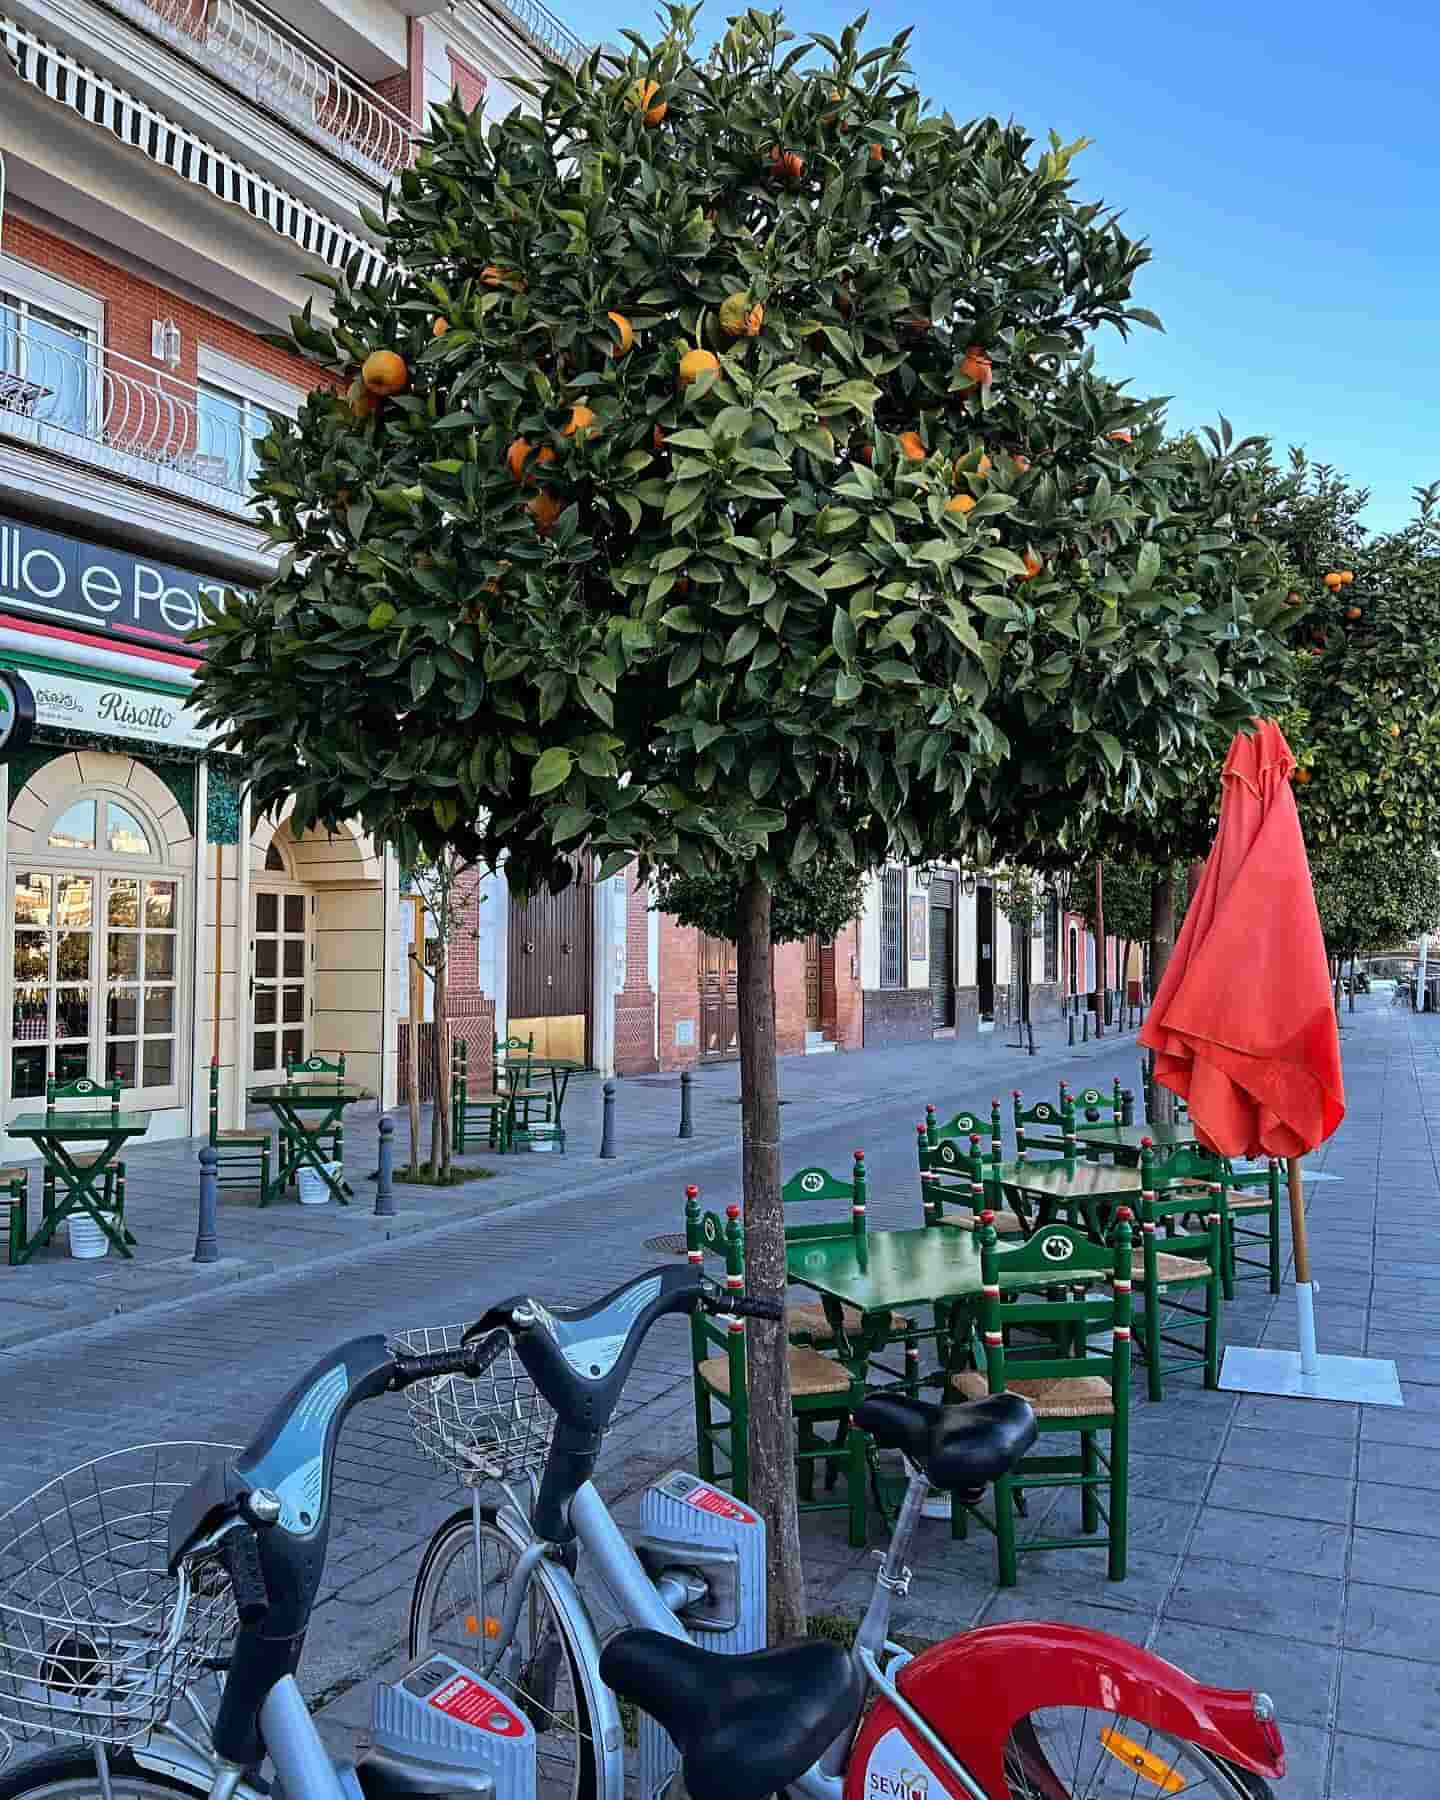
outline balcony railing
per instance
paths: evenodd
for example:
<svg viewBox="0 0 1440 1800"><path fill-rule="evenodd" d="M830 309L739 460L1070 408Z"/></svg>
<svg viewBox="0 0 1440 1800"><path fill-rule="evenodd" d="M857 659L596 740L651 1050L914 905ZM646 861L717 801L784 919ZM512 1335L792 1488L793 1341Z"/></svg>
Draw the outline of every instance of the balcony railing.
<svg viewBox="0 0 1440 1800"><path fill-rule="evenodd" d="M238 409L220 397L208 397L193 385L81 339L60 340L59 333L22 327L0 310L0 440L16 441L241 517L250 513L250 475L255 466L255 446Z"/></svg>
<svg viewBox="0 0 1440 1800"><path fill-rule="evenodd" d="M115 9L148 31L161 36L185 56L294 125L320 145L381 185L410 163L416 131L410 117L255 0L109 0ZM535 0L516 0L516 4L531 5Z"/></svg>
<svg viewBox="0 0 1440 1800"><path fill-rule="evenodd" d="M494 0L497 9L510 17L527 37L548 55L572 70L578 67L588 54L587 46L540 0Z"/></svg>

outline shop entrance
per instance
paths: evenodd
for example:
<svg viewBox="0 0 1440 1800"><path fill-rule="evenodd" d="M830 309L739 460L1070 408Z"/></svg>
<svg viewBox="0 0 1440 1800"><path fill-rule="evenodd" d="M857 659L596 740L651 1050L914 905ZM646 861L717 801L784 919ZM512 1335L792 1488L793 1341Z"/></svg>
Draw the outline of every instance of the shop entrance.
<svg viewBox="0 0 1440 1800"><path fill-rule="evenodd" d="M988 882L982 882L977 889L976 901L977 961L977 994L978 1010L981 1021L993 1023L995 1006L994 913L994 890Z"/></svg>
<svg viewBox="0 0 1440 1800"><path fill-rule="evenodd" d="M525 902L512 901L509 925L507 1036L524 1040L533 1037L536 1054L588 1062L590 1054L590 1011L593 975L593 893L589 855L577 860L575 878L560 894L538 893Z"/></svg>
<svg viewBox="0 0 1440 1800"><path fill-rule="evenodd" d="M932 1009L932 1029L939 1031L953 1028L956 1021L955 948L954 927L954 882L937 876L930 885L929 968Z"/></svg>
<svg viewBox="0 0 1440 1800"><path fill-rule="evenodd" d="M308 1052L307 1027L312 1004L309 986L314 952L311 929L315 900L291 878L279 845L273 842L266 853L264 875L257 876L252 898L251 996L251 1078L259 1083L283 1079L286 1060L302 1060Z"/></svg>
<svg viewBox="0 0 1440 1800"><path fill-rule="evenodd" d="M702 1057L722 1059L738 1056L738 974L736 945L726 940L703 935L699 939L699 981L700 1047Z"/></svg>

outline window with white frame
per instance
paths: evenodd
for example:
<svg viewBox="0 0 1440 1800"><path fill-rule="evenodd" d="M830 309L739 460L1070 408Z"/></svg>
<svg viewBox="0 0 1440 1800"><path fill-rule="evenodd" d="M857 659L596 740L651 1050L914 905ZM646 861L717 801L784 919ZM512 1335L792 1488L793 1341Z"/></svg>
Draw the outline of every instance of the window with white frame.
<svg viewBox="0 0 1440 1800"><path fill-rule="evenodd" d="M275 418L296 416L302 396L296 390L202 343L198 356L197 405L197 449L201 472L210 471L217 484L247 494L259 467L257 445L268 435Z"/></svg>
<svg viewBox="0 0 1440 1800"><path fill-rule="evenodd" d="M65 430L87 434L92 428L99 398L99 362L103 331L103 303L83 290L11 258L0 256L0 411L14 411Z"/></svg>

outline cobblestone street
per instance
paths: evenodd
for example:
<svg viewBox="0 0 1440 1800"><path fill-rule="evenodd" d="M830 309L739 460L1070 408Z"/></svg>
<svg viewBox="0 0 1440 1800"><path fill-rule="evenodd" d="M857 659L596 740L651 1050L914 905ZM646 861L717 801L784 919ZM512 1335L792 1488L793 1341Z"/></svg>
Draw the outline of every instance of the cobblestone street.
<svg viewBox="0 0 1440 1800"><path fill-rule="evenodd" d="M1401 1411L1229 1396L1179 1382L1162 1405L1134 1404L1131 1573L1123 1585L1106 1582L1101 1552L1056 1552L1023 1560L1018 1588L998 1593L989 1539L952 1543L945 1524L926 1525L900 1629L923 1638L1002 1618L1049 1617L1090 1624L1149 1645L1202 1679L1260 1686L1275 1697L1291 1760L1282 1792L1312 1800L1368 1800L1381 1791L1431 1792L1440 1740L1440 1361L1425 1329L1440 1288L1433 1094L1440 1079L1440 1022L1373 1002L1343 1020L1350 1110L1342 1130L1313 1164L1309 1198L1323 1348L1396 1357L1407 1401ZM621 1161L598 1161L598 1082L578 1089L573 1153L497 1163L502 1173L384 1237L364 1219L374 1190L358 1180L354 1216L279 1206L263 1214L226 1192L220 1226L233 1277L222 1286L179 1269L193 1221L193 1147L157 1152L131 1180L141 1259L91 1275L96 1294L142 1310L67 1330L92 1304L63 1258L7 1273L6 1321L55 1290L44 1333L0 1351L7 1504L63 1468L127 1443L167 1438L239 1439L314 1357L352 1333L472 1317L488 1300L523 1289L560 1304L593 1298L656 1258L644 1240L679 1228L683 1185L697 1179L710 1206L738 1198L733 1069L697 1080L697 1139L679 1146L674 1086L621 1083ZM302 1676L336 1742L347 1742L368 1717L368 1680L401 1654L411 1584L424 1540L457 1500L445 1477L419 1460L398 1399L358 1411L344 1439L327 1593L315 1619ZM1080 1051L1047 1041L1033 1062L994 1042L783 1063L787 1169L812 1160L838 1168L863 1144L871 1170L873 1226L918 1222L912 1124L928 1098L950 1111L1021 1082L1038 1095L1066 1071L1137 1077L1134 1034ZM694 1460L686 1336L678 1326L657 1328L641 1357L602 1463L600 1485L624 1521L653 1474ZM847 1548L840 1514L804 1521L812 1610L857 1613L870 1586L871 1553ZM1224 1318L1230 1342L1293 1345L1293 1299L1243 1290ZM363 1174L372 1148L356 1130L348 1159ZM1039 1530L1047 1509L1037 1499L1025 1530Z"/></svg>

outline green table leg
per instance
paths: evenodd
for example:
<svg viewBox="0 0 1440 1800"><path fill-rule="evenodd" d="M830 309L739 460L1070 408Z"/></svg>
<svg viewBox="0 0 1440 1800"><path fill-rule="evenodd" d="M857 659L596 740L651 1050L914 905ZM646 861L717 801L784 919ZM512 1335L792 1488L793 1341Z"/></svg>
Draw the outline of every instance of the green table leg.
<svg viewBox="0 0 1440 1800"><path fill-rule="evenodd" d="M118 1231L107 1216L104 1201L95 1191L123 1146L123 1141L107 1145L94 1164L81 1168L61 1141L42 1143L42 1156L58 1170L68 1183L64 1199L58 1198L43 1218L39 1230L16 1260L21 1263L27 1262L35 1250L51 1242L60 1223L73 1214L83 1212L91 1217L120 1255L133 1261L130 1245L137 1241L124 1225Z"/></svg>

